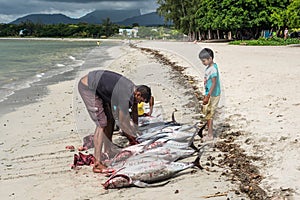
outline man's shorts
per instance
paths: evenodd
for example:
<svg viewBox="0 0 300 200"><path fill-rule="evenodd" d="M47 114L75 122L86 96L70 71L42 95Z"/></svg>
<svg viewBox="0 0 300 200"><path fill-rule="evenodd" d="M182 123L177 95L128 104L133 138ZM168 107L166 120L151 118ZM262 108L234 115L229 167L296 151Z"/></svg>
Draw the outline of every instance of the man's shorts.
<svg viewBox="0 0 300 200"><path fill-rule="evenodd" d="M78 88L80 94L84 102L90 116L93 121L95 122L96 126L99 126L103 128L107 126L108 121L113 122L113 117L111 109L109 103L104 103L102 99L96 94L96 92L89 89L88 86L84 85L81 81L79 81Z"/></svg>
<svg viewBox="0 0 300 200"><path fill-rule="evenodd" d="M213 117L216 109L218 105L220 99L220 95L218 96L211 96L209 99L209 100L208 104L204 105L203 106L202 111L205 116L206 121L207 120L211 120Z"/></svg>

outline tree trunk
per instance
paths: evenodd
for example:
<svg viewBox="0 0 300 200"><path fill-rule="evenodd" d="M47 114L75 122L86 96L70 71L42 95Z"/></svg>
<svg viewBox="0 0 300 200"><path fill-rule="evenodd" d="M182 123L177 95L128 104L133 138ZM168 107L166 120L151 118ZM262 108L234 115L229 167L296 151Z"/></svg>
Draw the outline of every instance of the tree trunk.
<svg viewBox="0 0 300 200"><path fill-rule="evenodd" d="M217 29L217 39L220 39L219 29L218 31Z"/></svg>
<svg viewBox="0 0 300 200"><path fill-rule="evenodd" d="M193 41L197 40L197 36L195 31L193 31Z"/></svg>
<svg viewBox="0 0 300 200"><path fill-rule="evenodd" d="M230 30L228 33L228 39L231 40L232 40L232 34Z"/></svg>
<svg viewBox="0 0 300 200"><path fill-rule="evenodd" d="M191 37L192 33L190 31L188 34L188 41L192 41L192 35Z"/></svg>
<svg viewBox="0 0 300 200"><path fill-rule="evenodd" d="M208 33L208 40L211 40L211 30L209 28Z"/></svg>

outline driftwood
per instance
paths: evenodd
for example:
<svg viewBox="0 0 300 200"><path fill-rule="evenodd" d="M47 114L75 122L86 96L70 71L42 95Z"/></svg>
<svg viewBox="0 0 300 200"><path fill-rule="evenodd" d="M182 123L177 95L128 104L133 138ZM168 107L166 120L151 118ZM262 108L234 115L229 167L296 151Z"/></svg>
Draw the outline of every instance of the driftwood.
<svg viewBox="0 0 300 200"><path fill-rule="evenodd" d="M223 193L218 193L210 195L202 196L202 198L209 198L216 197L225 196L229 193L227 192Z"/></svg>

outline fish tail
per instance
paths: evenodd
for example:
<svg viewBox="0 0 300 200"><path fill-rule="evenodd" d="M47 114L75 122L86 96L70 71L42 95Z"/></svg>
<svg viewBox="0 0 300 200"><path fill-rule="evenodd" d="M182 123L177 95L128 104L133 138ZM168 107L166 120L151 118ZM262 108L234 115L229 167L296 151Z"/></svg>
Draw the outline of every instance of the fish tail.
<svg viewBox="0 0 300 200"><path fill-rule="evenodd" d="M208 145L207 144L203 145L203 146L199 148L198 155L194 162L193 161L194 166L195 166L202 170L203 168L200 163L200 160L204 152L204 147L205 147Z"/></svg>
<svg viewBox="0 0 300 200"><path fill-rule="evenodd" d="M195 145L193 141L190 143L189 144L189 148L190 146L193 150L198 151L199 150Z"/></svg>
<svg viewBox="0 0 300 200"><path fill-rule="evenodd" d="M194 144L194 140L195 136L198 132L197 127L196 130L192 137L191 138L188 143L188 146L195 150L195 151L199 151L199 150Z"/></svg>
<svg viewBox="0 0 300 200"><path fill-rule="evenodd" d="M200 138L203 138L203 131L207 124L207 122L199 129L198 133L197 133Z"/></svg>

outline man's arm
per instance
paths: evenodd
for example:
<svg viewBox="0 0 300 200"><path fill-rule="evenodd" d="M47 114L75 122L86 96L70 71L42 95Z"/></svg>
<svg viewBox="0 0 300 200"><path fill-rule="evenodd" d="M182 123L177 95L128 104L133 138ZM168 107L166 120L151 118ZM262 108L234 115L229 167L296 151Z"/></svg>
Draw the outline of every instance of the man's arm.
<svg viewBox="0 0 300 200"><path fill-rule="evenodd" d="M126 133L127 134L131 136L136 136L137 129L135 124L133 123L132 122L128 111L128 113L125 113L121 110L119 110L119 123L120 129Z"/></svg>
<svg viewBox="0 0 300 200"><path fill-rule="evenodd" d="M154 98L152 95L149 102L150 111L147 113L150 117L152 115L153 111L154 102Z"/></svg>
<svg viewBox="0 0 300 200"><path fill-rule="evenodd" d="M132 110L132 119L135 124L138 125L138 104L137 103L133 103Z"/></svg>

